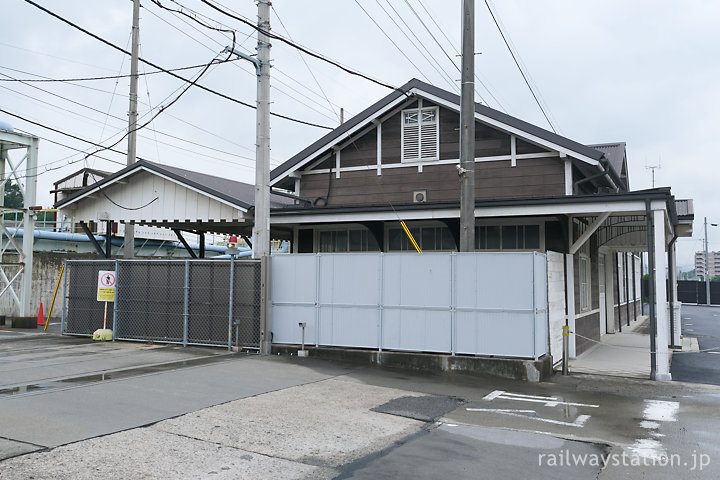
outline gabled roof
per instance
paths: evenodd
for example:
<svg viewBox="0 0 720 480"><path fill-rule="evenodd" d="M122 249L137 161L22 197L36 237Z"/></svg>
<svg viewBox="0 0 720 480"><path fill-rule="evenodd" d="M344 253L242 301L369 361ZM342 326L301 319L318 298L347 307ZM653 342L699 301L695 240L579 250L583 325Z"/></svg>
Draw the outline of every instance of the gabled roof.
<svg viewBox="0 0 720 480"><path fill-rule="evenodd" d="M163 165L145 160L141 160L108 176L97 182L55 203L55 208L61 208L77 201L96 190L110 185L125 177L144 170L166 177L173 181L202 192L209 196L218 198L247 211L254 205L254 186L252 185L224 178L171 166ZM281 207L295 202L287 198L271 194L271 200L270 204L272 208Z"/></svg>
<svg viewBox="0 0 720 480"><path fill-rule="evenodd" d="M601 152L604 154L614 171L624 181L626 188L629 188L627 176L626 142L616 142L614 143L608 143L589 145L588 146Z"/></svg>
<svg viewBox="0 0 720 480"><path fill-rule="evenodd" d="M405 98L412 96L419 96L432 101L440 101L444 104L455 106L459 112L461 98L457 95L416 79L413 79L407 83L353 117L271 171L271 185L277 179L295 168L299 168L304 162L308 161L310 156L322 149L329 148L362 126L368 124L383 113L391 105ZM476 119L487 121L508 129L523 132L529 137L538 139L546 143L554 145L570 152L575 156L595 164L599 163L603 156L603 152L597 150L486 106L475 103Z"/></svg>

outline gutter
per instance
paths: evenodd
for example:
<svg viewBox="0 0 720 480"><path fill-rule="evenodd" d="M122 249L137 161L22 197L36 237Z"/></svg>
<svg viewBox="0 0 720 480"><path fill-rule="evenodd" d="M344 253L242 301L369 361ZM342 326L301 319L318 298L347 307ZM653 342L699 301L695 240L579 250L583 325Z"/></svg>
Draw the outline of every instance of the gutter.
<svg viewBox="0 0 720 480"><path fill-rule="evenodd" d="M573 195L577 195L579 185L586 183L599 178L606 177L609 181L617 193L619 190L618 184L622 183L618 180L617 183L613 177L617 175L616 174L610 165L609 161L604 157L600 158L600 162L603 167L603 171L599 173L583 179L574 182L573 187Z"/></svg>

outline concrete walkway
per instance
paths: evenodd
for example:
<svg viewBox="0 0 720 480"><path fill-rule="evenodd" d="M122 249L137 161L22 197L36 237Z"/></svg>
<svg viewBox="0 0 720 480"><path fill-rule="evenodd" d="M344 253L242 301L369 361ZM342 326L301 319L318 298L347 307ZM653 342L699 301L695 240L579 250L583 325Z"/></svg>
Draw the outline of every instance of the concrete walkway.
<svg viewBox="0 0 720 480"><path fill-rule="evenodd" d="M569 369L570 373L583 373L649 379L650 375L650 336L646 333L648 318L644 316L632 322L630 326L623 325L623 333L605 334L601 336L601 342L596 345L576 358L570 360Z"/></svg>
<svg viewBox="0 0 720 480"><path fill-rule="evenodd" d="M629 327L624 325L622 333L608 334L602 335L599 343L575 359L570 360L569 369L570 373L578 373L595 374L633 378L649 379L651 370L650 359L650 336L647 332L649 320L647 316L642 316L637 321L633 321ZM698 351L697 340L689 337L684 337L682 345L682 351ZM671 348L670 353L672 358L673 351Z"/></svg>

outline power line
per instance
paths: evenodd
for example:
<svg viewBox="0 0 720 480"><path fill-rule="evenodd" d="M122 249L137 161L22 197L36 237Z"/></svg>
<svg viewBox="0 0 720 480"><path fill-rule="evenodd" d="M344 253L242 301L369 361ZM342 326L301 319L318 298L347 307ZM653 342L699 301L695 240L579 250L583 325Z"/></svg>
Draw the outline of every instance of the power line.
<svg viewBox="0 0 720 480"><path fill-rule="evenodd" d="M333 104L328 97L320 83L307 62L300 52L298 52L298 55L305 66L314 80L319 89L333 112L338 118L341 123L342 121L341 117L335 109ZM271 3L271 7L282 27L285 31L286 35L292 40L292 38L287 28L282 21L278 13Z"/></svg>
<svg viewBox="0 0 720 480"><path fill-rule="evenodd" d="M529 81L524 70L521 66L519 61L504 32L500 25L496 16L488 0L484 1L498 30L516 65L521 74L523 79L541 111L553 132L557 133L555 128L534 90Z"/></svg>
<svg viewBox="0 0 720 480"><path fill-rule="evenodd" d="M360 72L345 66L336 61L322 55L314 52L305 47L283 37L265 30L259 27L250 21L239 16L230 13L220 8L207 0L199 0L203 3L209 6L215 10L225 15L249 26L269 38L278 40L290 46L299 50L304 53L334 66L352 75L360 77L384 87L393 90L399 90L398 88L380 81Z"/></svg>
<svg viewBox="0 0 720 480"><path fill-rule="evenodd" d="M415 16L448 59L458 72L462 72L460 68L446 51L439 41L408 0L405 0L405 2ZM418 0L420 5L431 20L453 49L459 56L459 52L455 47L451 40L447 36L443 30L436 21L434 17L427 9L421 0ZM478 75L474 73L475 78L483 87L495 101L502 111L506 110L500 101L495 96L489 88ZM476 93L482 102L487 103L485 99L475 90Z"/></svg>
<svg viewBox="0 0 720 480"><path fill-rule="evenodd" d="M130 56L130 52L112 43L55 13L31 0L23 0L27 3L43 11L53 17L111 47ZM256 110L256 106L250 104L236 99L222 93L189 80L175 73L161 67L154 63L140 57L139 60L154 68L162 71L186 83L191 83L195 86L201 89L225 99L242 105ZM333 128L301 120L277 113L270 112L271 115L298 123L325 129L332 130ZM382 84L390 88L394 88L389 86Z"/></svg>
<svg viewBox="0 0 720 480"><path fill-rule="evenodd" d="M55 78L43 77L39 75L16 69L11 68L3 65L1 68L28 75L33 75L42 78L4 79L0 79L0 82L26 82L49 83L63 83L88 81L109 80L128 78L132 76L130 74L122 75L117 75L90 77L64 78ZM204 67L204 64L167 69L170 72L185 71ZM138 76L147 76L166 72L162 70L156 70L148 72L138 73ZM232 58L223 63L237 62L238 58Z"/></svg>
<svg viewBox="0 0 720 480"><path fill-rule="evenodd" d="M273 66L274 70L279 74L283 75L305 89L310 93L326 101L328 101L326 97L316 92L315 89L309 87L298 80L295 76L286 74L279 66ZM283 85L322 108L327 108L317 100L314 99L292 87L287 83L279 79L276 75L274 81ZM190 8L182 5L176 0L170 0L174 3L191 12L196 15L203 17L227 28L232 28L216 19L211 19L205 15ZM274 85L272 85L271 88L286 95L290 98L293 99L306 106L303 102L299 102L296 98L290 95ZM243 16L237 12L217 1L215 2L226 10L239 16ZM193 26L191 25L191 27L213 42L218 43L215 39L202 32ZM334 114L334 107L340 108L340 106L331 102L331 107L327 110ZM239 47L243 47L244 42L249 38L251 34L249 34L244 41L240 43ZM173 25L160 18L174 28L178 28ZM189 37L197 42L198 40L192 37ZM282 21L278 16L278 19L282 25ZM247 52L251 52L249 49L245 48ZM304 58L301 54L300 58L304 60Z"/></svg>
<svg viewBox="0 0 720 480"><path fill-rule="evenodd" d="M215 133L174 115L169 112L163 114L202 132L209 135L251 152L255 153L255 150L232 140L221 136ZM69 81L65 84L77 87L112 95L116 93L105 90L99 89L85 85L73 83L72 81ZM7 67L0 66L2 68L33 76L41 77L43 76L37 74L18 70ZM172 138L176 138L166 133L157 131L157 132ZM177 139L190 143L188 140L178 138ZM127 95L119 94L118 95L127 98ZM198 144L206 148L213 148ZM148 105L143 103L143 105L148 106Z"/></svg>
<svg viewBox="0 0 720 480"><path fill-rule="evenodd" d="M414 67L427 82L432 83L423 72L407 55L388 34L375 20L359 2L358 0L354 0L355 2L366 15L381 31L410 64Z"/></svg>
<svg viewBox="0 0 720 480"><path fill-rule="evenodd" d="M184 30L173 24L151 11L146 9L146 11L171 27L177 30L183 35L189 38L200 45L213 52L217 51L191 35ZM195 27L195 25L189 22L184 17L178 17L178 19L206 38L223 48L228 44L218 42L217 40L209 36L204 32ZM302 105L329 119L335 121L333 118L305 103L280 89L274 86L270 87L296 101ZM239 68L246 73L254 77L256 75L246 69L242 69L239 64L234 64ZM154 1L152 2L164 9L174 13L178 11L162 6ZM181 6L196 15L200 14L186 7ZM303 96L314 103L319 104L318 102L306 96L301 94ZM185 17L195 20L191 15L184 14ZM206 27L205 23L198 20L199 24ZM215 27L207 27L212 29L215 30ZM321 108L326 108L323 104ZM219 29L221 32L226 30ZM179 3L173 2L179 5ZM278 80L281 83L285 83Z"/></svg>
<svg viewBox="0 0 720 480"><path fill-rule="evenodd" d="M438 61L425 45L423 41L419 38L412 28L408 24L395 8L389 0L385 0L388 5L398 17L400 20L423 50L427 53L427 55L416 45L396 22L380 3L380 0L375 1L388 16L398 28L435 70L443 78L448 81L452 89L458 92L460 91L458 86L442 67Z"/></svg>

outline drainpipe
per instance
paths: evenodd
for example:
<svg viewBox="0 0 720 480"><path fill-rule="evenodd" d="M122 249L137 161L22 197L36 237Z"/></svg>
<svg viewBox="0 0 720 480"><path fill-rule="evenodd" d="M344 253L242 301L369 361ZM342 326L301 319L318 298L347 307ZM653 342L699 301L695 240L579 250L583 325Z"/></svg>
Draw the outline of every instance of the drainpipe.
<svg viewBox="0 0 720 480"><path fill-rule="evenodd" d="M656 302L657 300L655 290L655 261L654 256L655 250L653 230L653 223L650 198L645 200L646 206L647 236L648 250L648 263L649 283L648 291L650 302L650 344L651 366L651 379L655 381L657 360L656 359L656 331L657 327L656 322Z"/></svg>
<svg viewBox="0 0 720 480"><path fill-rule="evenodd" d="M577 195L579 190L578 189L579 185L586 183L599 178L605 177L609 180L616 192L620 190L617 184L613 179L611 173L613 172L609 163L605 158L601 158L600 162L603 167L603 171L589 177L574 182L573 187L573 194Z"/></svg>
<svg viewBox="0 0 720 480"><path fill-rule="evenodd" d="M670 345L675 347L675 313L674 304L676 300L675 295L675 284L669 286L669 300L670 309L669 307L670 317ZM668 247L668 260L669 272L673 267L672 256L672 250L678 237L676 233L674 233ZM673 273L668 275L668 280L673 279L675 275Z"/></svg>

